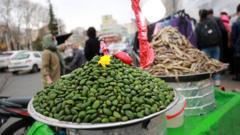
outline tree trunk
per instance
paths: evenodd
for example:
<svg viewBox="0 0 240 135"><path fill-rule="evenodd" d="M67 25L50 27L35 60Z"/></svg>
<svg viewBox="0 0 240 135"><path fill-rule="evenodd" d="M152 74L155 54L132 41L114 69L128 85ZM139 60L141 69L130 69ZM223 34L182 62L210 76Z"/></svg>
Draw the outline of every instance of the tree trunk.
<svg viewBox="0 0 240 135"><path fill-rule="evenodd" d="M11 50L15 50L14 45L14 44L11 40L10 43L10 48Z"/></svg>
<svg viewBox="0 0 240 135"><path fill-rule="evenodd" d="M17 51L18 50L20 50L20 46L18 42L16 42Z"/></svg>
<svg viewBox="0 0 240 135"><path fill-rule="evenodd" d="M30 45L31 44L27 43L27 47L29 51L31 48L30 49Z"/></svg>

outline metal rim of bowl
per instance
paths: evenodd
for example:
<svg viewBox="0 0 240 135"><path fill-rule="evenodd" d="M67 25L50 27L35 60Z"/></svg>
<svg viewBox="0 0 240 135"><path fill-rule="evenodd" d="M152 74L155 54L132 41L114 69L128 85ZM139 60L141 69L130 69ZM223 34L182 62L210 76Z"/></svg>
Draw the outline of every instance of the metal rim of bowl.
<svg viewBox="0 0 240 135"><path fill-rule="evenodd" d="M166 81L167 82L181 82L198 81L211 78L212 76L216 74L221 73L227 70L227 69L225 66L224 68L219 70L215 72L210 73L210 72L201 73L195 74L190 74L175 76L171 75L173 76L155 76L161 79Z"/></svg>
<svg viewBox="0 0 240 135"><path fill-rule="evenodd" d="M174 106L175 106L179 99L179 94L178 92L174 90L174 92L175 98L174 96L174 101L169 104L165 109L155 113L149 115L142 118L135 119L123 122L102 123L93 124L89 123L77 123L62 121L58 120L53 118L47 117L37 112L36 111L34 108L32 103L33 103L34 98L32 98L28 105L28 111L31 116L32 117L36 120L47 124L52 126L65 128L80 129L97 129L112 128L117 127L130 125L142 122L146 120L148 120L157 116L163 114Z"/></svg>

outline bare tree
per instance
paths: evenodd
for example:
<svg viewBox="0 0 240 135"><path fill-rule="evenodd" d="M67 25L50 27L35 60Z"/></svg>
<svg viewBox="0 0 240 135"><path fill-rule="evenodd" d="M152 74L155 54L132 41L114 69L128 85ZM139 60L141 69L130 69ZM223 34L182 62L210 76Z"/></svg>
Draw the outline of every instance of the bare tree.
<svg viewBox="0 0 240 135"><path fill-rule="evenodd" d="M0 0L0 24L4 26L5 30L4 34L1 34L1 37L7 46L9 50L19 49L22 48L19 44L26 44L28 49L31 49L31 46L33 38L32 33L33 29L38 29L45 25L47 25L49 21L48 13L48 9L39 4L33 3L28 0Z"/></svg>
<svg viewBox="0 0 240 135"><path fill-rule="evenodd" d="M23 2L25 6L24 5L24 10L23 19L25 31L25 41L27 42L25 42L27 45L27 47L29 50L33 48L31 48L32 40L32 25L33 13L35 12L36 8L37 5L29 2L30 1L25 1Z"/></svg>
<svg viewBox="0 0 240 135"><path fill-rule="evenodd" d="M35 8L35 10L32 15L32 26L37 29L39 29L44 26L48 24L49 20L48 12L48 8L41 6L43 5L38 5L38 3Z"/></svg>
<svg viewBox="0 0 240 135"><path fill-rule="evenodd" d="M13 1L15 0L1 0L0 3L0 12L1 10L0 15L1 21L6 28L5 34L4 36L6 43L8 47L8 49L12 49L13 50L14 48L11 35L11 31L10 27L11 21L11 15L13 8Z"/></svg>
<svg viewBox="0 0 240 135"><path fill-rule="evenodd" d="M59 35L66 33L66 26L63 20L61 19L57 19L58 25L58 31Z"/></svg>
<svg viewBox="0 0 240 135"><path fill-rule="evenodd" d="M87 38L85 33L85 29L80 27L76 28L75 29L71 31L73 33L69 39L66 41L70 43L78 44L83 47Z"/></svg>
<svg viewBox="0 0 240 135"><path fill-rule="evenodd" d="M25 5L25 0L23 0L23 2L20 0L17 1L15 0L13 4L14 9L13 10L12 16L14 17L13 20L15 22L11 22L14 24L12 24L12 28L11 33L17 50L21 49L23 47L20 47L22 40L22 27L24 15L24 11L26 4Z"/></svg>

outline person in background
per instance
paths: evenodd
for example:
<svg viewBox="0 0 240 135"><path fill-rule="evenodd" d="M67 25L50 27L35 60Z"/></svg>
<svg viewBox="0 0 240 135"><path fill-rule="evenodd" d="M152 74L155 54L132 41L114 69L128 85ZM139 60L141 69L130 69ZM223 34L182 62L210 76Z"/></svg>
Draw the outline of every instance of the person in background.
<svg viewBox="0 0 240 135"><path fill-rule="evenodd" d="M217 25L219 28L221 35L221 41L219 45L220 45L220 58L219 60L223 62L226 62L226 51L228 39L228 34L226 29L225 28L224 24L220 18L215 16L214 17L214 13L213 9L209 9L208 12L208 17L214 21Z"/></svg>
<svg viewBox="0 0 240 135"><path fill-rule="evenodd" d="M203 9L199 11L200 21L197 25L195 31L197 38L197 44L198 48L206 53L209 57L219 60L220 56L220 51L221 37L221 33L218 26L214 20L208 17L208 11L204 9ZM216 75L214 78L215 82L215 85L218 86L220 85L220 75Z"/></svg>
<svg viewBox="0 0 240 135"><path fill-rule="evenodd" d="M45 87L57 81L61 76L61 72L63 71L64 67L64 62L62 58L62 57L58 51L57 46L57 42L55 38L55 37L50 34L44 36L42 43L44 49L42 55L42 68L41 70L42 78L44 86Z"/></svg>
<svg viewBox="0 0 240 135"><path fill-rule="evenodd" d="M224 25L225 29L227 33L223 33L226 34L228 34L223 36L223 53L224 59L223 57L223 62L228 63L229 63L229 70L232 75L234 71L233 70L233 51L231 43L231 30L230 17L227 12L228 11L222 11L220 14L220 18Z"/></svg>
<svg viewBox="0 0 240 135"><path fill-rule="evenodd" d="M222 22L226 30L226 31L230 33L231 31L230 17L227 12L228 11L222 11L220 14L220 19Z"/></svg>
<svg viewBox="0 0 240 135"><path fill-rule="evenodd" d="M112 33L114 34L108 34L100 36L100 38L106 45L108 49L110 55L112 55L117 52L120 51L125 51L120 49L125 49L126 45L126 44L123 43L122 40L121 34L117 33Z"/></svg>
<svg viewBox="0 0 240 135"><path fill-rule="evenodd" d="M82 49L81 51L79 48L79 45L71 45L73 54L73 58L71 62L66 66L66 69L69 71L66 73L69 73L76 69L77 68L78 68L84 64L86 60L85 59L84 53Z"/></svg>
<svg viewBox="0 0 240 135"><path fill-rule="evenodd" d="M89 29L88 27L87 34L87 35L89 39L86 41L84 51L85 56L88 61L89 61L95 56L100 54L100 43L96 35L96 31L94 27L90 27Z"/></svg>
<svg viewBox="0 0 240 135"><path fill-rule="evenodd" d="M73 59L73 50L71 46L71 45L66 44L65 46L64 55L64 60L66 65L68 65Z"/></svg>
<svg viewBox="0 0 240 135"><path fill-rule="evenodd" d="M234 64L234 68L235 78L233 78L233 80L240 81L240 3L237 7L237 16L238 16L237 20L233 23L232 28L232 32L231 36L232 38L233 50Z"/></svg>

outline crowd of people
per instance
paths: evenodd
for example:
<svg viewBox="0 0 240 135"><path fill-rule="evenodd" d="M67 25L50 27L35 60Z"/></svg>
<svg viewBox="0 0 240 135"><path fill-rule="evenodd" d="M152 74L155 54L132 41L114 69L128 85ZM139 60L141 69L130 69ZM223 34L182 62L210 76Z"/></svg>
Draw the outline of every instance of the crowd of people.
<svg viewBox="0 0 240 135"><path fill-rule="evenodd" d="M237 7L236 12L236 17L231 18L231 16L225 11L221 12L219 17L214 16L214 13L212 9L206 10L208 9L202 9L199 11L199 15L200 19L199 22L196 27L195 32L197 39L197 47L201 50L203 51L212 58L217 59L225 63L229 63L229 69L230 73L235 75L236 76L232 79L240 82L240 3ZM218 75L214 77L215 81L215 85L220 85L220 76Z"/></svg>
<svg viewBox="0 0 240 135"><path fill-rule="evenodd" d="M236 17L232 17L225 11L221 12L219 17L214 16L214 13L212 9L200 9L199 14L200 19L195 28L195 32L197 40L197 48L203 51L212 58L217 59L225 63L229 63L229 69L230 73L236 76L232 79L240 82L240 4L238 4L236 12ZM57 46L56 38L51 35L46 35L43 39L43 44L44 50L42 56L42 79L44 83L44 86L48 86L60 78L61 75L67 74L84 64L86 61L90 61L95 55L100 55L101 51L99 38L97 37L97 33L94 27L90 27L87 31L88 40L85 42L85 46L83 50L80 50L78 45L65 45L58 47ZM220 85L220 75L216 75L214 78L215 82L215 85ZM100 39L103 40L109 41L106 39Z"/></svg>
<svg viewBox="0 0 240 135"><path fill-rule="evenodd" d="M90 61L95 55L99 55L100 51L100 42L97 37L96 35L96 31L94 27L90 27L87 31L88 40L86 42L84 50L79 49L79 45L74 44L66 45L67 44L58 45L56 38L56 37L50 34L44 36L42 43L44 49L42 55L42 69L41 71L44 88L50 85L56 81L63 75L67 74L71 72L82 65L87 61Z"/></svg>

